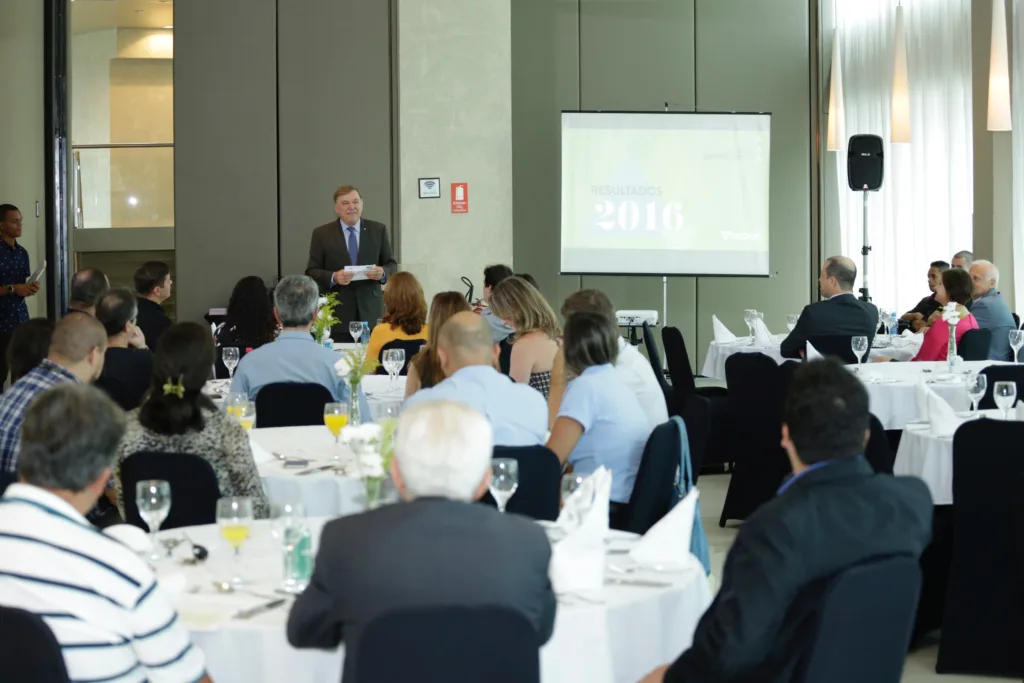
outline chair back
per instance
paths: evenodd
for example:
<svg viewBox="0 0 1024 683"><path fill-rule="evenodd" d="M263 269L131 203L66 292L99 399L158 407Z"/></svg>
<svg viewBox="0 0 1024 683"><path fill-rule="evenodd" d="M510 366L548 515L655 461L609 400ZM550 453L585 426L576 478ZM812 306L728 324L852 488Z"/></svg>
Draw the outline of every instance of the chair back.
<svg viewBox="0 0 1024 683"><path fill-rule="evenodd" d="M1024 365L993 365L980 370L987 378L987 386L985 395L979 403L979 409L997 409L993 396L995 382L1010 381L1016 383L1018 400L1024 400Z"/></svg>
<svg viewBox="0 0 1024 683"><path fill-rule="evenodd" d="M645 445L625 517L625 526L623 530L643 535L672 509L676 472L680 464L681 436L675 424L671 420L654 428Z"/></svg>
<svg viewBox="0 0 1024 683"><path fill-rule="evenodd" d="M121 474L126 522L147 530L148 528L139 515L135 497L136 483L147 480L165 480L170 484L172 500L170 512L160 529L166 529L216 523L216 502L221 497L218 482L211 464L201 457L193 454L146 451L139 451L128 456L121 464Z"/></svg>
<svg viewBox="0 0 1024 683"><path fill-rule="evenodd" d="M991 330L987 329L973 329L965 332L962 336L958 345L958 355L962 357L965 361L982 361L988 359L991 339Z"/></svg>
<svg viewBox="0 0 1024 683"><path fill-rule="evenodd" d="M256 396L256 428L263 428L319 425L323 424L324 406L334 400L330 391L321 384L311 383L282 383L269 384L263 387Z"/></svg>
<svg viewBox="0 0 1024 683"><path fill-rule="evenodd" d="M513 343L506 337L499 342L499 369L502 374L507 375L510 373L512 349Z"/></svg>
<svg viewBox="0 0 1024 683"><path fill-rule="evenodd" d="M540 683L538 633L523 614L510 608L497 606L473 607L440 606L415 608L388 613L374 619L367 625L355 653L355 683L394 683L400 681L459 683Z"/></svg>
<svg viewBox="0 0 1024 683"><path fill-rule="evenodd" d="M680 330L675 327L663 327L662 332L662 340L665 353L665 360L668 367L671 380L673 393L678 405L682 408L689 396L696 392L696 386L684 338Z"/></svg>
<svg viewBox="0 0 1024 683"><path fill-rule="evenodd" d="M506 507L506 511L540 520L556 521L560 510L561 488L561 465L555 453L544 445L515 447L494 446L492 458L512 458L518 460L519 482L518 487ZM497 506L489 491L479 500L483 504Z"/></svg>
<svg viewBox="0 0 1024 683"><path fill-rule="evenodd" d="M879 419L871 413L870 418L870 436L865 451L865 457L872 467L876 474L893 474L895 455L890 447L887 435Z"/></svg>
<svg viewBox="0 0 1024 683"><path fill-rule="evenodd" d="M60 645L42 618L30 612L12 607L0 606L0 642L4 643L0 650L0 669L3 680L20 683L67 683L69 679Z"/></svg>
<svg viewBox="0 0 1024 683"><path fill-rule="evenodd" d="M957 673L1011 677L1020 680L1024 675L1024 500L1020 497L1024 484L1024 460L1020 459L1019 446L1024 440L1024 422L982 419L967 422L956 431L953 441L953 466L952 546L936 670L940 673Z"/></svg>
<svg viewBox="0 0 1024 683"><path fill-rule="evenodd" d="M388 374L383 366L383 357L385 351L396 349L402 349L405 353L405 361L399 375L405 377L408 373L409 364L412 359L422 348L427 341L423 339L414 339L410 340L395 340L388 342L382 346L378 358L379 365L374 374L383 375Z"/></svg>
<svg viewBox="0 0 1024 683"><path fill-rule="evenodd" d="M909 555L872 560L847 569L830 578L811 585L798 596L787 616L787 622L808 607L812 610L797 648L798 663L792 680L797 683L900 683L921 585L921 573L917 560Z"/></svg>
<svg viewBox="0 0 1024 683"><path fill-rule="evenodd" d="M823 357L836 357L846 364L857 364L858 360L852 349L851 343L853 335L823 335L808 337L808 341ZM870 348L866 351L864 360L866 363L866 356L870 352Z"/></svg>
<svg viewBox="0 0 1024 683"><path fill-rule="evenodd" d="M678 413L679 407L675 402L674 393L673 389L666 380L663 366L654 335L648 323L644 321L643 326L643 333L644 345L653 370L664 395L668 409L669 415Z"/></svg>

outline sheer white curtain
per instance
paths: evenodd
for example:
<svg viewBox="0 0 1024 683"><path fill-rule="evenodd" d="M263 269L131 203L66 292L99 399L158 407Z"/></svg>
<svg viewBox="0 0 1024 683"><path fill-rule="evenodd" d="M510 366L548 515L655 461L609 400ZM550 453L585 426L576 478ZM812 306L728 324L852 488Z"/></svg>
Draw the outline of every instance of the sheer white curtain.
<svg viewBox="0 0 1024 683"><path fill-rule="evenodd" d="M884 188L869 195L869 286L872 300L883 309L905 312L927 293L926 272L932 260L949 260L956 251L973 248L973 172L971 41L971 0L904 0L911 115L911 143L891 144L889 139L896 0L837 0L837 20L841 45L847 135L874 134L882 136L885 146ZM861 270L862 224L862 193L848 190L846 155L837 153L841 236L844 254L855 259Z"/></svg>
<svg viewBox="0 0 1024 683"><path fill-rule="evenodd" d="M1012 210L1013 218L1012 231L1015 301L1017 308L1024 307L1024 80L1024 10L1024 0L1014 0L1012 16L1007 18L1012 39L1011 75L1012 93L1011 97L1012 109L1012 169L1014 181L1013 185Z"/></svg>

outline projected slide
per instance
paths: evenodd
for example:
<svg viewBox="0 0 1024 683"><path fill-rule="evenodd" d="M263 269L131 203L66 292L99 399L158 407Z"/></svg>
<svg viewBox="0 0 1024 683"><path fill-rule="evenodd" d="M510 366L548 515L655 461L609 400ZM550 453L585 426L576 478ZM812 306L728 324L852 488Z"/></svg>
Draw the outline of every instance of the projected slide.
<svg viewBox="0 0 1024 683"><path fill-rule="evenodd" d="M767 275L769 246L769 196L770 114L562 113L561 272L566 273L734 275Z"/></svg>

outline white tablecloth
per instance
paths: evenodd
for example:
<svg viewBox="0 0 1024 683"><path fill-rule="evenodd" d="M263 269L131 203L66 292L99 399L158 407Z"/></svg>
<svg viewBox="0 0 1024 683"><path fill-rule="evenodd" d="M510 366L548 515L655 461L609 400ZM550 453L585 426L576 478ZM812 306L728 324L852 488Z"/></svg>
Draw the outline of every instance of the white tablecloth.
<svg viewBox="0 0 1024 683"><path fill-rule="evenodd" d="M389 377L385 375L369 375L363 378L362 388L372 409L374 403L402 402L404 395L406 383L406 377L402 376L397 377L392 384ZM208 380L202 391L211 398L216 405L220 406L225 394L229 391L230 380L224 379ZM367 415L363 419L370 419Z"/></svg>
<svg viewBox="0 0 1024 683"><path fill-rule="evenodd" d="M763 353L780 364L789 359L782 358L780 344L786 335L775 335L775 342L771 345L751 344L751 337L743 337L734 342L722 344L715 342L710 343L701 374L706 377L726 381L725 366L727 358L736 353ZM916 355L923 340L923 335L916 335L906 346L900 347L892 346L884 348L872 348L868 355L869 359L885 356L900 361L908 361Z"/></svg>
<svg viewBox="0 0 1024 683"><path fill-rule="evenodd" d="M894 466L894 474L916 476L925 482L931 494L935 505L953 505L953 437L940 437L935 435L928 424L906 424L902 435ZM985 418L1002 419L1002 411L998 410L979 411Z"/></svg>
<svg viewBox="0 0 1024 683"><path fill-rule="evenodd" d="M694 557L692 570L679 574L644 572L628 576L672 583L668 588L609 586L587 596L604 604L593 604L571 597L558 605L554 634L541 651L542 680L546 683L634 683L656 666L671 662L690 645L697 622L712 600L706 579ZM343 648L338 652L293 649L287 642L285 632L288 605L244 621L230 618L236 611L264 603L266 599L248 594L220 595L213 590L212 582L225 580L232 572L230 552L213 525L185 529L192 541L207 546L211 557L199 567L184 567L174 561L157 567L160 574L184 572L188 587L174 599L180 617L207 658L208 672L217 683L280 683L285 680L306 683L338 683L341 679ZM269 596L282 577L281 554L276 541L269 535L269 522L256 522L252 536L242 549L242 575L251 582L247 589ZM315 543L324 520L312 520ZM609 563L623 562L623 555L609 555ZM163 533L180 537L182 529ZM176 552L181 555L188 551L183 547Z"/></svg>

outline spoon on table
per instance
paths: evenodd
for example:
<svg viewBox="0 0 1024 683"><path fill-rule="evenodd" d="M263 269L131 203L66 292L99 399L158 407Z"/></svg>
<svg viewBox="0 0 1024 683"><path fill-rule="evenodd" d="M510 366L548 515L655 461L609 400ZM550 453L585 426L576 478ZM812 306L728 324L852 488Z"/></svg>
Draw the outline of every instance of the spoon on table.
<svg viewBox="0 0 1024 683"><path fill-rule="evenodd" d="M271 596L244 589L237 588L231 583L223 581L213 581L213 585L217 592L224 594L242 593L256 597L270 600L274 600L278 598L278 596Z"/></svg>

